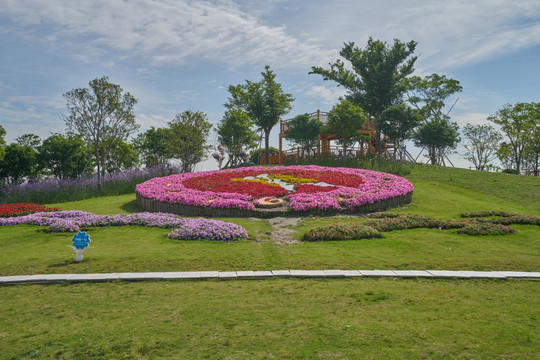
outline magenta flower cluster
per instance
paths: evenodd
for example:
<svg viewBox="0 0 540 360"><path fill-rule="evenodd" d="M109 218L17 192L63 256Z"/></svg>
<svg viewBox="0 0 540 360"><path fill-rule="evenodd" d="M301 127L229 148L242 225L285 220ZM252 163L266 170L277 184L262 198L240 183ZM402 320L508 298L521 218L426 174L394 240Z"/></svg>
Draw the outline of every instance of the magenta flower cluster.
<svg viewBox="0 0 540 360"><path fill-rule="evenodd" d="M141 213L108 215L97 215L81 211L59 211L55 212L41 212L23 216L6 218L0 218L0 226L29 224L48 227L47 232L79 232L81 228L113 226L137 226L154 227L175 229L169 233L168 238L183 240L196 240L203 239L225 241L229 241L248 238L248 234L241 226L223 221L205 219L183 218L173 214L163 213L151 213L145 212Z"/></svg>
<svg viewBox="0 0 540 360"><path fill-rule="evenodd" d="M360 176L364 182L357 187L340 187L335 190L327 192L302 193L291 192L286 197L289 201L289 208L295 211L325 210L339 210L344 209L353 210L364 205L407 194L413 191L413 185L405 178L390 174L370 170L346 168L334 168L311 165L309 166L284 166L272 167L272 170L289 169L313 171L322 171L337 172L346 176L348 174ZM142 197L154 199L161 202L195 206L206 206L218 208L234 208L248 210L255 210L254 202L255 198L249 195L232 193L224 193L209 191L202 191L191 189L182 184L186 180L195 177L212 175L219 171L237 172L252 171L259 171L262 175L269 168L261 167L252 167L234 169L178 174L152 179L136 186L136 193Z"/></svg>

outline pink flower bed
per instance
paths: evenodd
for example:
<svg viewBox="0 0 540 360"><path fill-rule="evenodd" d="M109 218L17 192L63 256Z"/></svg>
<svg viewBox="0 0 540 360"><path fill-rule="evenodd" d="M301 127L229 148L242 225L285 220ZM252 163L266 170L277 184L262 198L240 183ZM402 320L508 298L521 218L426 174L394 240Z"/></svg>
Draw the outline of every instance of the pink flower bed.
<svg viewBox="0 0 540 360"><path fill-rule="evenodd" d="M345 168L333 168L317 166L278 166L276 167L255 167L170 175L166 177L155 178L136 186L136 193L140 196L166 203L217 208L232 208L255 211L256 199L265 196L276 196L288 200L288 206L291 210L303 212L314 210L322 211L347 209L352 211L364 205L408 194L414 190L412 184L404 178L395 175L368 170ZM248 181L238 181L237 179L261 174L282 174L304 178L312 178L330 185L325 187L312 184L296 184L294 191L287 191L278 186L273 186L263 183L255 183ZM251 185L257 192L248 190Z"/></svg>

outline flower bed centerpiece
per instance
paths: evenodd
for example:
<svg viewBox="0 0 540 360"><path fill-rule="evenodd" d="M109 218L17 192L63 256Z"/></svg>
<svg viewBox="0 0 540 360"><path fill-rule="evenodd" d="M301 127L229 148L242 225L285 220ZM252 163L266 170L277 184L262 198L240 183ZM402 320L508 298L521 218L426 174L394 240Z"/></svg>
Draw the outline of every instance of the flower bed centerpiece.
<svg viewBox="0 0 540 360"><path fill-rule="evenodd" d="M136 186L138 205L148 211L173 213L190 216L257 216L262 217L281 216L291 214L331 214L343 212L365 213L385 210L389 208L403 205L411 201L413 188L412 184L404 178L395 175L369 170L346 168L335 168L316 166L279 166L275 167L254 167L178 174L152 179Z"/></svg>

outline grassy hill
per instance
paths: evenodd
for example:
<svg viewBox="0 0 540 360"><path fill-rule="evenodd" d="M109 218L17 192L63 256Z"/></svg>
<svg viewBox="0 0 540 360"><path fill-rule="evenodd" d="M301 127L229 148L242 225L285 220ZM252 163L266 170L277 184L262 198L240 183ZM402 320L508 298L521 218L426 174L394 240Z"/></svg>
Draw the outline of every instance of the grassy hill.
<svg viewBox="0 0 540 360"><path fill-rule="evenodd" d="M87 359L97 358L320 359L493 359L539 359L540 283L531 281L491 281L364 279L275 279L264 281L220 281L156 282L0 287L0 359L43 358ZM244 226L251 239L232 243L176 241L165 238L168 230L133 227L91 228L92 246L82 263L73 263L69 248L71 234L45 234L38 227L27 225L0 228L0 275L43 273L210 270L336 269L443 269L540 271L540 229L534 226L518 225L514 234L501 236L471 236L458 234L453 230L421 229L389 232L381 239L319 243L275 244L270 239L271 227L268 220L224 219ZM392 212L417 214L446 219L458 219L461 211L498 210L540 216L540 179L506 174L498 174L418 165L408 177L415 186L412 204ZM78 209L100 214L137 212L133 194L57 204L63 210ZM361 218L323 218L307 217L294 227L296 239L313 227L336 222L365 221Z"/></svg>

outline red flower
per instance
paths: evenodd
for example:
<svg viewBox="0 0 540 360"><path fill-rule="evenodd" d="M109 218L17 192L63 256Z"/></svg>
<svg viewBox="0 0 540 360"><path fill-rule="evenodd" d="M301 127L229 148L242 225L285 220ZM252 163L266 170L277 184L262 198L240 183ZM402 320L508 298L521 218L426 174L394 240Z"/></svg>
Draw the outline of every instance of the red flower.
<svg viewBox="0 0 540 360"><path fill-rule="evenodd" d="M33 213L40 212L58 211L58 208L50 208L43 205L32 203L16 203L12 204L0 204L0 217L8 217L21 216Z"/></svg>

